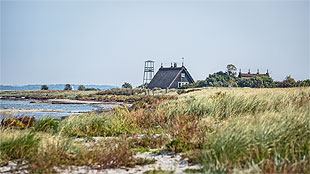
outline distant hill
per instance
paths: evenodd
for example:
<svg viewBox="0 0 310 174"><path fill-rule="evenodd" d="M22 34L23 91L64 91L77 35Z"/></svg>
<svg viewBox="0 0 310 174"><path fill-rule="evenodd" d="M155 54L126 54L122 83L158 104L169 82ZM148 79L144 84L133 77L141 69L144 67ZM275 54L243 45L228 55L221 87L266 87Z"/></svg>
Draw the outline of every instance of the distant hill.
<svg viewBox="0 0 310 174"><path fill-rule="evenodd" d="M38 84L39 85L25 85L21 86L7 85L0 85L0 89L1 91L12 90L20 91L21 90L40 90L42 85ZM120 88L116 86L104 85L83 85L87 88L94 88L98 89L103 90L114 88ZM65 86L65 85L66 84L53 84L49 85L46 85L50 88L48 89L63 90ZM74 84L70 86L73 86L76 91L80 85L76 85Z"/></svg>

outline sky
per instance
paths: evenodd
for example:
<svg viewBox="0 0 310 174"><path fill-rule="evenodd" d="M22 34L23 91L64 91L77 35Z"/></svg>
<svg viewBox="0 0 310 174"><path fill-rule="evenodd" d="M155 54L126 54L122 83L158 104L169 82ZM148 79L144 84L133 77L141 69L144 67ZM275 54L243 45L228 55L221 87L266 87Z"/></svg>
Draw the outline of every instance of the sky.
<svg viewBox="0 0 310 174"><path fill-rule="evenodd" d="M297 80L310 79L309 34L309 0L211 0L177 0L163 1L147 0L143 1L125 0L105 1L61 0L37 1L21 0L0 0L1 18L1 84L11 85L34 84L56 84L60 83L83 84L101 84L121 86L125 81L137 86L142 84L143 77L144 61L151 59L155 61L156 72L161 64L169 67L171 62L178 62L180 66L183 56L185 65L195 80L203 80L211 73L225 70L227 64L233 64L244 72L250 71L256 73L258 68L264 74L268 68L273 80L283 80L285 76L290 75Z"/></svg>

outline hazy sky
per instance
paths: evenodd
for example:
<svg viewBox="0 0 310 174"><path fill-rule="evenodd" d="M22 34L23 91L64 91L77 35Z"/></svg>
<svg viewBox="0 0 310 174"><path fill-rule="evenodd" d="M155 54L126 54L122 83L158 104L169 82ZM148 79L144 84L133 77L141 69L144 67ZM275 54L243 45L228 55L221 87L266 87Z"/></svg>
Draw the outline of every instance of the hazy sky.
<svg viewBox="0 0 310 174"><path fill-rule="evenodd" d="M170 62L181 62L181 58L185 56L185 64L195 80L205 79L208 74L221 70L225 70L226 65L230 63L234 64L245 72L249 69L255 73L259 67L260 72L266 72L267 67L271 72L272 79L281 80L288 74L297 80L310 78L309 43L309 0L299 0L283 1L279 0L221 1L179 1L175 0L165 1L157 1L153 0L139 1L128 0L124 1L42 1L17 1L9 1L1 0L1 84L48 84L63 83L86 84L107 84L120 86L125 81L129 82L136 86L142 84L144 61L150 59L155 60L156 72L162 61L166 66L170 66Z"/></svg>

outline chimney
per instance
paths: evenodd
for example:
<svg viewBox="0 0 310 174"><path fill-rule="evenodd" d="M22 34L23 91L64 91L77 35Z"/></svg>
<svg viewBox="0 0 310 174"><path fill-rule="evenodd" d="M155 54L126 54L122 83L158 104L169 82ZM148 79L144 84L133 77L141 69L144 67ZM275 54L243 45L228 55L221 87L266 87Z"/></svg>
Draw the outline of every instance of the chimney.
<svg viewBox="0 0 310 174"><path fill-rule="evenodd" d="M171 63L171 69L173 66L172 61Z"/></svg>
<svg viewBox="0 0 310 174"><path fill-rule="evenodd" d="M248 71L248 74L250 74L250 68Z"/></svg>
<svg viewBox="0 0 310 174"><path fill-rule="evenodd" d="M257 74L259 74L259 69L257 69Z"/></svg>
<svg viewBox="0 0 310 174"><path fill-rule="evenodd" d="M161 63L161 68L163 68L163 63Z"/></svg>
<svg viewBox="0 0 310 174"><path fill-rule="evenodd" d="M174 68L178 67L177 66L177 63L175 61L174 63Z"/></svg>

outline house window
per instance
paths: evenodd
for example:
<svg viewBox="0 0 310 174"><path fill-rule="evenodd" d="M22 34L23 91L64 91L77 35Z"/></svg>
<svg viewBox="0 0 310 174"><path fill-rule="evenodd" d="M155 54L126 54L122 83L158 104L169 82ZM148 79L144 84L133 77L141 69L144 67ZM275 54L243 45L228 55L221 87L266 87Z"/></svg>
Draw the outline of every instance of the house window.
<svg viewBox="0 0 310 174"><path fill-rule="evenodd" d="M181 73L181 77L184 78L185 77L185 73Z"/></svg>
<svg viewBox="0 0 310 174"><path fill-rule="evenodd" d="M180 87L184 85L189 84L189 82L178 82L178 87Z"/></svg>

